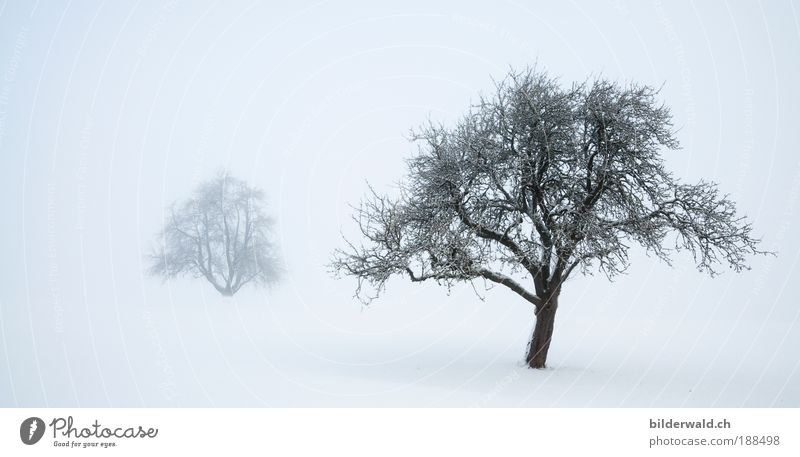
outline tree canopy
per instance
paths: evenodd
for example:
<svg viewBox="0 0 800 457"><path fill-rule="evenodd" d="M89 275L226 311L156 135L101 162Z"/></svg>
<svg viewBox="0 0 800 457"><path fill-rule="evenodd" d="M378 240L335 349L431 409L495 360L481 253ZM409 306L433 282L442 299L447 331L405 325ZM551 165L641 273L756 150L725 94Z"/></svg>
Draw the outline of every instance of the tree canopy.
<svg viewBox="0 0 800 457"><path fill-rule="evenodd" d="M275 248L269 237L272 221L264 212L264 195L262 191L221 171L216 177L199 185L190 199L173 205L169 210L164 228L159 236L159 246L151 256L151 273L166 278L188 275L197 278L204 278L220 293L227 296L235 294L246 284L269 285L277 280L280 270Z"/></svg>
<svg viewBox="0 0 800 457"><path fill-rule="evenodd" d="M408 174L398 198L388 198L373 191L354 215L364 241L336 252L333 263L334 270L358 278L358 294L367 301L381 292L390 276L404 275L413 281L433 280L446 285L479 279L506 286L533 305L537 314L557 297L565 280L577 271L583 273L597 269L612 277L627 270L630 248L636 243L667 263L674 251L690 251L701 271L716 274L724 264L737 271L747 268L747 255L761 253L750 223L736 212L734 203L711 182L682 183L666 169L660 152L679 148L669 109L657 100L658 91L650 87L599 79L565 86L542 71L530 69L511 73L496 85L493 95L482 98L453 126L428 123L411 134L420 147L417 154L408 160ZM367 283L374 294L364 292Z"/></svg>

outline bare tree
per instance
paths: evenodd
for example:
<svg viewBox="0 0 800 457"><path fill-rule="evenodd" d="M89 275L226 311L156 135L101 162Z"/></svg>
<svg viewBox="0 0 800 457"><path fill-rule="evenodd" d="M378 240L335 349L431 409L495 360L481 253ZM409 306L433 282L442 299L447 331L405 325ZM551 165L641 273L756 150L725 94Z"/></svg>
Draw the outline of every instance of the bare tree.
<svg viewBox="0 0 800 457"><path fill-rule="evenodd" d="M243 181L220 172L216 177L199 185L191 198L170 208L164 228L159 236L160 246L151 257L151 274L169 278L185 275L205 279L224 296L231 296L248 283L267 285L278 279L279 266L274 247L268 236L273 222L263 213L264 197L262 191L249 186Z"/></svg>
<svg viewBox="0 0 800 457"><path fill-rule="evenodd" d="M575 272L588 273L597 268L611 278L627 269L629 247L635 243L669 264L672 251L691 251L699 270L715 274L720 263L740 272L748 254L759 254L758 240L751 236L751 225L736 213L734 203L720 193L714 183L682 184L666 170L659 151L680 147L673 133L670 110L656 101L657 90L644 86L619 84L601 79L565 88L543 72L527 69L498 82L493 97L483 98L452 128L430 124L411 134L420 144L419 153L408 161L409 175L394 200L374 193L363 202L354 217L366 242L334 253L333 271L358 277L357 295L368 302L379 295L392 275L405 275L412 281L432 280L444 285L481 280L486 288L493 283L505 286L533 305L536 322L525 360L531 368L545 367L563 283ZM372 293L365 292L364 284L371 286Z"/></svg>

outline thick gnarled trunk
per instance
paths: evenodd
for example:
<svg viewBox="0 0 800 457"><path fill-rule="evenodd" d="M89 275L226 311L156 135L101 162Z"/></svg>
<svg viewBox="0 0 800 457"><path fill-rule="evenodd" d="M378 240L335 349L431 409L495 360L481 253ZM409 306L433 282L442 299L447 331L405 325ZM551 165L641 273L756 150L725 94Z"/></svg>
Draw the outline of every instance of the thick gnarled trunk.
<svg viewBox="0 0 800 457"><path fill-rule="evenodd" d="M555 316L558 305L558 295L557 293L550 296L545 303L540 309L536 317L536 322L526 356L526 362L530 368L545 368L547 356L553 333Z"/></svg>

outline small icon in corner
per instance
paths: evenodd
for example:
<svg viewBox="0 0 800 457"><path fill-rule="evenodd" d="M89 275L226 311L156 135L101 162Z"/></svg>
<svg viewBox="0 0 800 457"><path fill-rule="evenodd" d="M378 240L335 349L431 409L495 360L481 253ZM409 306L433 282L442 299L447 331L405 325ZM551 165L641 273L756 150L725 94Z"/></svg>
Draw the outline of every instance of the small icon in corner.
<svg viewBox="0 0 800 457"><path fill-rule="evenodd" d="M30 445L36 444L42 437L45 431L45 423L41 418L35 417L31 417L24 420L20 427L20 437L23 443Z"/></svg>

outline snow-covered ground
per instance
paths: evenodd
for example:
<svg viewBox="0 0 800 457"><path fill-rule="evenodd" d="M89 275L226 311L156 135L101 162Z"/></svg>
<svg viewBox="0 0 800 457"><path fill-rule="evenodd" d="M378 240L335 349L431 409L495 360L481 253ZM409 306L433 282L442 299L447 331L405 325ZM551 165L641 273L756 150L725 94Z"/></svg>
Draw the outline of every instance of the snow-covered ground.
<svg viewBox="0 0 800 457"><path fill-rule="evenodd" d="M151 280L140 298L111 296L97 303L78 304L60 317L59 332L53 333L53 312L33 309L29 328L25 308L2 308L9 376L0 377L0 403L7 405L102 406L664 406L800 406L800 329L797 318L781 323L765 318L763 303L729 304L724 290L738 279L733 275L704 283L711 290L695 292L696 301L681 306L681 290L656 290L657 277L646 287L637 287L637 278L623 278L612 285L599 278L574 281L564 294L547 370L529 370L521 362L533 320L532 311L512 294L495 288L481 302L467 285L448 294L432 286L412 287L397 280L386 296L365 307L352 300L335 300L337 290L346 290L352 282L328 280L331 301L309 301L305 298L322 296L314 285L290 279L273 292L244 291L233 298L221 298L207 283L182 281L166 286ZM657 275L671 275L669 268L654 266ZM594 290L602 296L587 295Z"/></svg>

